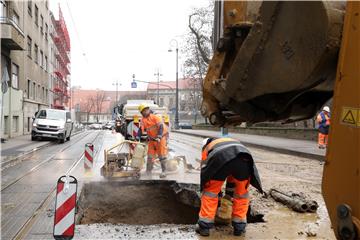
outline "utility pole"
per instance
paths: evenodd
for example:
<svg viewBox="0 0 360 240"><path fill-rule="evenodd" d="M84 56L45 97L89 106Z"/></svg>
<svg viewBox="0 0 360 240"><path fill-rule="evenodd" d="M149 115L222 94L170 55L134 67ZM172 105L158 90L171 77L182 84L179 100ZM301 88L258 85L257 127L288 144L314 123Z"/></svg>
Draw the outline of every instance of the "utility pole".
<svg viewBox="0 0 360 240"><path fill-rule="evenodd" d="M170 42L170 50L169 48L168 52L172 52L173 50L171 48L172 42L175 42L176 46L176 99L175 122L175 129L179 129L179 94L178 77L178 41L176 39L172 39Z"/></svg>
<svg viewBox="0 0 360 240"><path fill-rule="evenodd" d="M118 82L118 80L115 81L117 82L112 83L113 86L116 86L116 101L115 99L116 106L118 103L118 99L119 101L118 96L118 86L121 86L122 84Z"/></svg>
<svg viewBox="0 0 360 240"><path fill-rule="evenodd" d="M153 75L157 77L157 103L160 107L159 96L159 90L160 80L160 76L162 76L162 75L159 70L158 68L157 71L157 72Z"/></svg>
<svg viewBox="0 0 360 240"><path fill-rule="evenodd" d="M175 122L175 128L178 129L179 129L179 94L178 77L178 43L175 39L176 43L176 105Z"/></svg>

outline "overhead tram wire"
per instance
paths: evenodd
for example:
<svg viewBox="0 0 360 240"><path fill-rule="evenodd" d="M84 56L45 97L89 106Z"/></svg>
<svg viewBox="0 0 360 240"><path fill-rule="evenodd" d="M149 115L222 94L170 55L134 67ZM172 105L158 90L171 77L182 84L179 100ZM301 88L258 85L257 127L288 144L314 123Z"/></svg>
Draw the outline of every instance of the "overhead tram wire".
<svg viewBox="0 0 360 240"><path fill-rule="evenodd" d="M73 15L71 11L71 9L69 5L68 0L65 0L69 13L71 20L73 24L74 28L78 41L79 42L82 53L82 55L84 58L87 64L89 64L89 61L87 57L86 52L83 47L82 41L81 40L80 35L76 26L75 21L73 17Z"/></svg>

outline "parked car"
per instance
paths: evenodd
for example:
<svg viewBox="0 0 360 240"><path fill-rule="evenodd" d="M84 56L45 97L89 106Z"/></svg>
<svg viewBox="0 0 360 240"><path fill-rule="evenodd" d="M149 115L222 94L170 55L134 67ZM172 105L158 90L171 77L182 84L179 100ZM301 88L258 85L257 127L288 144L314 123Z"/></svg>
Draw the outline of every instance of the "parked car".
<svg viewBox="0 0 360 240"><path fill-rule="evenodd" d="M179 128L182 129L192 129L192 124L188 122L180 122L179 124Z"/></svg>
<svg viewBox="0 0 360 240"><path fill-rule="evenodd" d="M113 129L115 125L115 121L110 121L106 123L103 127L103 129L112 130Z"/></svg>
<svg viewBox="0 0 360 240"><path fill-rule="evenodd" d="M102 125L97 123L94 123L90 125L89 128L95 130L101 130L102 129Z"/></svg>
<svg viewBox="0 0 360 240"><path fill-rule="evenodd" d="M42 138L51 138L60 140L61 144L67 140L69 142L73 128L73 123L71 119L71 115L69 111L64 110L50 109L44 109L39 111L38 111L33 119L33 123L32 127L31 138L32 141Z"/></svg>

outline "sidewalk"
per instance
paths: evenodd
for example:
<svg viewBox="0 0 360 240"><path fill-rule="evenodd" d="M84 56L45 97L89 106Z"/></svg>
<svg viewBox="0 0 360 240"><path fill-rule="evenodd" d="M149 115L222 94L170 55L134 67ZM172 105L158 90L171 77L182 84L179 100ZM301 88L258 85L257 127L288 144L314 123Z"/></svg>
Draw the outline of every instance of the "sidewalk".
<svg viewBox="0 0 360 240"><path fill-rule="evenodd" d="M319 149L315 141L301 140L291 139L275 137L255 135L244 134L234 133L229 132L229 137L231 137L239 140L245 145L264 149L287 154L305 157L323 161L325 160L325 156L326 150ZM221 137L221 133L218 131L196 130L180 130L172 132L176 132L205 138L206 137Z"/></svg>
<svg viewBox="0 0 360 240"><path fill-rule="evenodd" d="M1 143L1 163L10 159L14 158L32 151L38 148L47 146L51 144L51 142L42 140L40 141L31 141L31 136L29 135L23 135L21 136L8 139L5 143Z"/></svg>

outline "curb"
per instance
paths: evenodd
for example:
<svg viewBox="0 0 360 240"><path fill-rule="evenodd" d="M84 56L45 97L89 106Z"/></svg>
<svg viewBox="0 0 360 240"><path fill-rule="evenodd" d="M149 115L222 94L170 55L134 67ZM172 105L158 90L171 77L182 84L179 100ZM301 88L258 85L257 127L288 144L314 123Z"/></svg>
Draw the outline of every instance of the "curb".
<svg viewBox="0 0 360 240"><path fill-rule="evenodd" d="M21 153L17 155L12 155L5 157L1 159L1 169L2 169L13 162L17 161L20 158L24 156L32 153L37 151L41 149L55 144L54 141L52 141L43 145L41 145L30 150L26 152ZM75 136L79 134L84 131L77 131L72 134L71 137Z"/></svg>
<svg viewBox="0 0 360 240"><path fill-rule="evenodd" d="M302 157L320 161L325 161L325 156L320 155L316 154L303 152L299 151L281 148L274 147L263 145L253 143L253 142L242 141L240 142L247 146L275 152L289 155ZM172 132L187 135L198 137L206 138L211 137L206 135L194 133L184 132L176 130L172 130Z"/></svg>

